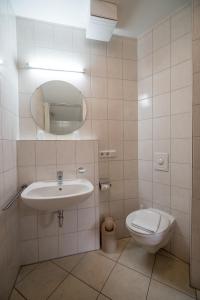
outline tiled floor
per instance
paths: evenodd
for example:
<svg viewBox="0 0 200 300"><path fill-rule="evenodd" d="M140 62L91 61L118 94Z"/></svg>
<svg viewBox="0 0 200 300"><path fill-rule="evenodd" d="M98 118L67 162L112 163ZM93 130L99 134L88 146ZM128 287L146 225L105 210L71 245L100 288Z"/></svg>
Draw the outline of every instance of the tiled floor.
<svg viewBox="0 0 200 300"><path fill-rule="evenodd" d="M21 300L25 299L32 300L41 300L45 299L56 300L91 300L95 299L102 300L110 299L117 300L141 300L145 299L150 300L191 300L196 298L196 291L189 286L189 266L166 252L162 250L156 255L148 254L141 248L134 243L132 239L123 239L118 241L118 249L116 253L112 254L106 254L100 250L87 253L70 256L41 263L22 267L19 275L17 279L16 285L10 300Z"/></svg>

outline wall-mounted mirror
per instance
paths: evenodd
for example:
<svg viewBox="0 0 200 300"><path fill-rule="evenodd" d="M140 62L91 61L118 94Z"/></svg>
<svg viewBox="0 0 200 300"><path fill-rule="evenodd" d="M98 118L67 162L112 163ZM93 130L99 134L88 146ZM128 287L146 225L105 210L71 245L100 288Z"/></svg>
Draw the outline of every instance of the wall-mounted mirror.
<svg viewBox="0 0 200 300"><path fill-rule="evenodd" d="M58 135L62 135L70 133L76 130L82 126L85 121L86 117L86 106L85 102L81 93L77 88L70 84L66 82L62 81L50 81L45 83L36 89L31 98L31 110L32 116L37 125L46 132Z"/></svg>

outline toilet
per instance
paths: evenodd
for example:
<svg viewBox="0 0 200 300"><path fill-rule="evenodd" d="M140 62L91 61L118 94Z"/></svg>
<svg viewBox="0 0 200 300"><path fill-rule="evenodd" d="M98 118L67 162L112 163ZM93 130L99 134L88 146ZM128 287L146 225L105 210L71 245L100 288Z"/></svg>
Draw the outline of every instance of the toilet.
<svg viewBox="0 0 200 300"><path fill-rule="evenodd" d="M149 208L147 209L143 209L137 210L129 214L126 219L126 226L134 240L143 247L149 252L154 253L158 251L161 248L167 245L173 235L173 231L175 222L175 218L171 215L165 212L158 209Z"/></svg>

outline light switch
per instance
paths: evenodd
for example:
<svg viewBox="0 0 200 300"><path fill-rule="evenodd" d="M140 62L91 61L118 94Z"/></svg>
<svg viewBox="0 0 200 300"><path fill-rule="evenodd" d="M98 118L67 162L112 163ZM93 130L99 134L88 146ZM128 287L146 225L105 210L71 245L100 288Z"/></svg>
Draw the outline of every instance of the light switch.
<svg viewBox="0 0 200 300"><path fill-rule="evenodd" d="M154 155L154 169L156 170L168 172L169 170L169 155L170 154L166 153L155 152Z"/></svg>

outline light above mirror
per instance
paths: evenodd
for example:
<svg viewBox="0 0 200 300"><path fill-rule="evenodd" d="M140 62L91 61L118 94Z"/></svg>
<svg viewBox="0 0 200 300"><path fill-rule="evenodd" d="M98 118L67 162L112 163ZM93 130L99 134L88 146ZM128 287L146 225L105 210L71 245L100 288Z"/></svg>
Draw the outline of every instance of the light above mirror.
<svg viewBox="0 0 200 300"><path fill-rule="evenodd" d="M85 102L81 93L77 88L70 84L64 81L56 81L50 81L45 83L36 89L31 98L31 110L32 116L35 122L39 128L49 133L60 135L68 134L76 130L81 127L84 123L86 118L86 106Z"/></svg>
<svg viewBox="0 0 200 300"><path fill-rule="evenodd" d="M62 66L51 63L41 63L36 61L32 61L30 62L26 62L22 68L25 69L29 69L46 70L52 71L65 72L83 73L85 73L85 71L81 66L73 64L67 66L67 65Z"/></svg>

